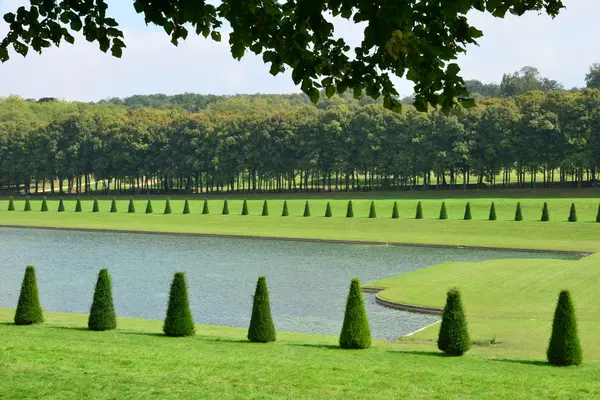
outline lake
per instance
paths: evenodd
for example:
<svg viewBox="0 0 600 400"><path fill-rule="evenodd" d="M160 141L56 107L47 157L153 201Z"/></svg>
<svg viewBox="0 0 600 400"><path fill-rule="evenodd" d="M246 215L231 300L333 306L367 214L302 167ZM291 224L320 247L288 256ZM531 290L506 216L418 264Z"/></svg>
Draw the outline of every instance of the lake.
<svg viewBox="0 0 600 400"><path fill-rule="evenodd" d="M16 307L21 283L26 265L35 265L43 310L88 313L99 268L107 267L112 276L115 307L119 316L163 320L166 310L169 290L174 271L186 272L191 309L196 323L248 327L255 284L259 275L266 275L275 327L279 330L313 333L340 334L350 279L355 276L365 283L447 261L476 261L499 258L560 258L577 259L575 255L565 255L500 251L361 245L180 236L0 228L0 277L0 307ZM365 294L368 315L374 338L392 340L437 321L439 317L423 315L390 309L377 305L372 294Z"/></svg>

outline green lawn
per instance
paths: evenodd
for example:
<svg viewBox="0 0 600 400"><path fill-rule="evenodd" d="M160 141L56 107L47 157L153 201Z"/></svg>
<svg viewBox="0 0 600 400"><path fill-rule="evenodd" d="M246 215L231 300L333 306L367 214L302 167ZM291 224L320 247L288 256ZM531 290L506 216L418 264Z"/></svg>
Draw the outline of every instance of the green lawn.
<svg viewBox="0 0 600 400"><path fill-rule="evenodd" d="M87 317L80 315L46 312L46 324L39 326L15 326L10 323L14 310L0 309L0 375L2 383L1 398L96 399L163 398L184 399L212 398L227 399L272 398L408 399L593 398L600 396L600 362L587 362L576 368L554 368L535 361L512 358L486 359L486 348L457 359L442 356L430 346L425 350L415 350L410 345L376 342L371 349L360 351L338 350L335 337L278 332L278 341L270 344L250 344L245 339L246 329L210 326L197 326L198 335L191 338L166 338L161 335L161 321L119 319L119 330L111 332L90 332L84 329Z"/></svg>

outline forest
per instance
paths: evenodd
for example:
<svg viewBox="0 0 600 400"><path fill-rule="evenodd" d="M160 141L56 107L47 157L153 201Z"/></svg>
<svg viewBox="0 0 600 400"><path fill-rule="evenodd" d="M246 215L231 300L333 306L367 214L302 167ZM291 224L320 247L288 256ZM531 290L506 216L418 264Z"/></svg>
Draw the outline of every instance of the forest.
<svg viewBox="0 0 600 400"><path fill-rule="evenodd" d="M35 101L12 96L0 99L0 187L5 192L36 193L45 190L52 194L94 192L144 193L151 192L278 192L348 190L355 191L424 188L596 186L600 164L600 90L587 88L568 91L546 81L546 86L524 87L519 92L502 95L508 84L486 87L500 97L479 96L476 107L467 109L456 108L448 115L437 110L421 112L406 104L400 113L385 110L380 103L363 96L355 99L349 94L322 99L314 106L303 94L271 95L205 96L192 94L140 96L124 99L109 99L96 103L81 103L47 99ZM524 78L529 71L522 70L514 76Z"/></svg>

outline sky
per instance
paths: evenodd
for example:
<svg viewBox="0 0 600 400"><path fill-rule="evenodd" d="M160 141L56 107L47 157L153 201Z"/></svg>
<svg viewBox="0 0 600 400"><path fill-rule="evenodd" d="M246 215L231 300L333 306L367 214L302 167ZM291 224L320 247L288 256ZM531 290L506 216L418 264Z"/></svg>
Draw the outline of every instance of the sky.
<svg viewBox="0 0 600 400"><path fill-rule="evenodd" d="M293 83L289 72L273 77L260 57L250 52L240 62L231 57L226 37L219 43L193 35L177 47L171 45L169 36L157 27L146 26L141 15L135 13L132 0L109 0L109 13L121 24L127 46L120 60L100 51L97 45L78 36L74 46L64 43L60 47L46 50L40 55L32 51L25 58L14 53L8 62L0 65L0 98L12 94L27 98L55 97L75 101L97 101L105 98L157 93L174 94L187 92L215 94L292 93L301 91ZM501 19L477 12L469 13L469 22L484 32L484 37L479 39L479 46L468 46L466 55L462 55L457 59L463 78L499 83L504 73L514 72L527 65L537 67L542 75L560 82L567 88L585 86L584 78L591 64L600 61L600 26L596 19L600 12L600 0L563 0L567 8L556 18L530 13L520 17L511 16ZM335 32L352 46L359 43L362 37L362 28L349 21L335 21ZM22 0L0 0L0 15L16 10L18 6L30 3ZM414 92L412 82L396 78L395 83L402 98ZM4 21L0 19L0 36L4 37L8 29Z"/></svg>

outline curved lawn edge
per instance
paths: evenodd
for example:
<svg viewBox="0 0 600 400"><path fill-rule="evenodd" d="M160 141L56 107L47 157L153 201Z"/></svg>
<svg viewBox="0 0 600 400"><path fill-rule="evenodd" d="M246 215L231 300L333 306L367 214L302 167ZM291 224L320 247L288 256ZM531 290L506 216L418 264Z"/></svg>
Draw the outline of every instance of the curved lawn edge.
<svg viewBox="0 0 600 400"><path fill-rule="evenodd" d="M441 316L443 313L443 309L434 307L415 305L387 300L383 299L379 296L379 293L388 289L389 288L383 288L364 286L366 287L361 287L361 291L368 293L374 293L376 303L382 306L394 309L423 314L433 315L437 315Z"/></svg>
<svg viewBox="0 0 600 400"><path fill-rule="evenodd" d="M431 244L400 242L329 239L276 236L223 234L186 232L166 231L136 230L118 229L90 228L63 227L36 225L20 225L0 224L0 228L33 229L88 232L113 233L160 235L201 237L239 239L249 239L272 240L300 242L347 244L396 246L405 247L439 248L448 249L483 250L494 251L505 251L535 253L558 254L570 254L582 257L589 256L595 252L583 251L540 249L535 249L504 247L482 246L451 245L443 244Z"/></svg>

